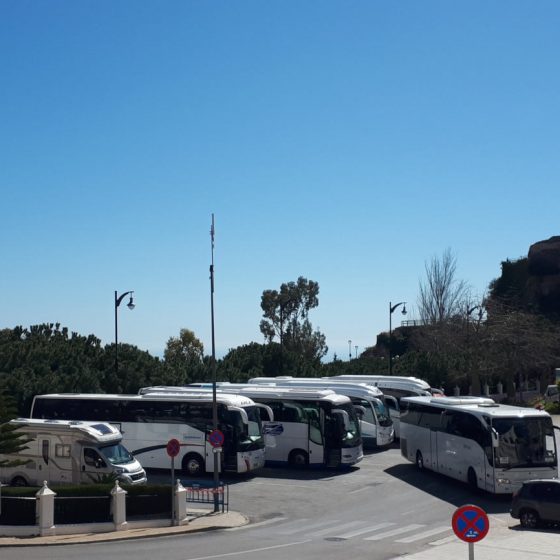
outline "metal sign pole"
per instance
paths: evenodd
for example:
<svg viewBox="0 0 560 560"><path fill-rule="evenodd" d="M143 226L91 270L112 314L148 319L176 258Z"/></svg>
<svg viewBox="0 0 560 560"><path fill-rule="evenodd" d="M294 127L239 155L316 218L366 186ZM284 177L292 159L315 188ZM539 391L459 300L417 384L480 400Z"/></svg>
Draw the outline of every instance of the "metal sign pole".
<svg viewBox="0 0 560 560"><path fill-rule="evenodd" d="M175 501L174 497L175 481L175 457L173 457L175 456L171 457L171 498L172 502L171 507L171 511L172 525L176 524L175 523Z"/></svg>
<svg viewBox="0 0 560 560"><path fill-rule="evenodd" d="M469 556L469 560L474 560L474 544L473 542L469 542L468 544Z"/></svg>

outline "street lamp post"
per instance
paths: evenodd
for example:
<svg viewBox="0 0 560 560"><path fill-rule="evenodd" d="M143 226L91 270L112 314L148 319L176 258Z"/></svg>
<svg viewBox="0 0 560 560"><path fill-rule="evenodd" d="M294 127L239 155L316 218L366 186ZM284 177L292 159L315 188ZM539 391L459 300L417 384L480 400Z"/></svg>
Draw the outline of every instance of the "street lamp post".
<svg viewBox="0 0 560 560"><path fill-rule="evenodd" d="M133 299L133 295L134 291L127 291L119 296L115 290L114 295L115 330L115 372L118 376L118 313L117 311L120 304L124 298L128 295L130 295L130 299L127 307L131 310L133 310L135 306Z"/></svg>
<svg viewBox="0 0 560 560"><path fill-rule="evenodd" d="M358 349L358 345L355 345L355 357L357 360Z"/></svg>
<svg viewBox="0 0 560 560"><path fill-rule="evenodd" d="M352 341L350 340L348 340L349 348L349 362L352 359L351 348Z"/></svg>
<svg viewBox="0 0 560 560"><path fill-rule="evenodd" d="M389 321L390 325L389 332L389 375L392 375L392 314L399 306L403 305L402 314L405 315L407 314L406 307L406 302L400 302L394 305L390 301L389 308Z"/></svg>

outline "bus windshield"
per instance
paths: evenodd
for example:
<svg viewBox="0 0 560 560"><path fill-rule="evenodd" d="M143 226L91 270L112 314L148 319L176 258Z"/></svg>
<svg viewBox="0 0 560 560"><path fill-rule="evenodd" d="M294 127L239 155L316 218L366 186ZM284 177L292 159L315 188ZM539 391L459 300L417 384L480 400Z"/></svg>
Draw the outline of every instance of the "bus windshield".
<svg viewBox="0 0 560 560"><path fill-rule="evenodd" d="M355 446L361 437L358 419L353 403L346 403L344 404L335 406L336 410L346 411L349 420L347 428L345 427L342 417L334 414L331 412L332 421L336 426L336 430L333 435L333 440L340 444L342 448L352 447Z"/></svg>
<svg viewBox="0 0 560 560"><path fill-rule="evenodd" d="M496 466L504 468L550 466L557 465L557 457L552 420L548 417L505 417L505 418L492 418L492 427L497 433L499 437L498 447L495 451Z"/></svg>
<svg viewBox="0 0 560 560"><path fill-rule="evenodd" d="M391 426L393 423L386 406L384 402L378 399L372 401L372 403L376 413L378 421L380 426L384 427Z"/></svg>
<svg viewBox="0 0 560 560"><path fill-rule="evenodd" d="M264 449L264 440L261 423L260 410L254 406L243 407L249 420L248 425L244 423L240 412L235 410L227 411L226 416L226 425L220 426L224 432L226 446L232 446L237 451L249 451L257 449Z"/></svg>

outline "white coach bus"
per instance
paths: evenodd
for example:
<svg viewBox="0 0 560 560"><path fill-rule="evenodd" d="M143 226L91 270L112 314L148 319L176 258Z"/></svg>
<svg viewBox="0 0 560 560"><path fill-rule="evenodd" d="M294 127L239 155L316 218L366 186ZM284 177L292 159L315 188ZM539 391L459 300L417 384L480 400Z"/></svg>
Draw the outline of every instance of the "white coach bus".
<svg viewBox="0 0 560 560"><path fill-rule="evenodd" d="M338 394L344 395L350 398L358 413L364 447L385 447L394 442L394 430L393 421L387 408L385 396L378 388L358 383L346 382L339 382L335 379L307 378L284 376L276 377L262 377L252 378L247 382L251 385L261 386L265 385L322 389L329 389ZM387 400L395 400L394 397L388 397ZM397 403L393 403L394 408Z"/></svg>
<svg viewBox="0 0 560 560"><path fill-rule="evenodd" d="M208 436L213 426L213 404L212 395L205 394L191 395L133 395L111 394L47 394L34 397L31 413L32 418L67 420L91 420L108 422L118 427L123 436L123 443L145 468L171 469L171 464L166 448L169 439L177 439L181 443L180 453L175 459L186 475L193 476L206 472L214 472L214 454ZM218 427L225 435L220 469L229 472L245 473L263 467L265 459L264 438L259 410L263 406L255 404L249 397L221 394L217 397Z"/></svg>
<svg viewBox="0 0 560 560"><path fill-rule="evenodd" d="M255 386L243 384L218 383L217 388L217 395L232 394L241 395L272 409L274 421L263 421L263 429L266 439L265 455L267 466L319 467L346 468L358 463L363 457L362 441L357 414L350 399L331 390L317 390L297 388ZM166 392L201 392L212 394L212 384L202 383L179 387L147 387L140 390L143 395Z"/></svg>
<svg viewBox="0 0 560 560"><path fill-rule="evenodd" d="M509 494L519 489L523 481L535 478L556 478L558 474L557 451L552 420L549 414L540 410L497 404L492 399L476 397L409 397L401 400L401 455L421 468L426 468L467 483L474 489L478 488L494 494Z"/></svg>

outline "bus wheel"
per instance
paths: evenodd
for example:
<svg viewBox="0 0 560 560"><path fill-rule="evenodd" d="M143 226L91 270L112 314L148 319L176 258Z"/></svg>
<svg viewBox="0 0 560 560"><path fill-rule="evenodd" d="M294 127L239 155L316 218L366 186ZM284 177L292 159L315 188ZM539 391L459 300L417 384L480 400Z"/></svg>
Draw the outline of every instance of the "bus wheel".
<svg viewBox="0 0 560 560"><path fill-rule="evenodd" d="M416 456L416 465L419 470L423 470L424 469L424 465L422 453L419 451L417 451Z"/></svg>
<svg viewBox="0 0 560 560"><path fill-rule="evenodd" d="M539 523L539 516L535 511L530 509L526 509L521 512L520 516L520 520L521 524L524 528L528 528L532 529L537 527Z"/></svg>
<svg viewBox="0 0 560 560"><path fill-rule="evenodd" d="M204 464L203 460L201 456L195 453L190 453L185 456L182 462L182 468L185 473L190 476L197 476L201 475L204 471Z"/></svg>
<svg viewBox="0 0 560 560"><path fill-rule="evenodd" d="M21 476L15 476L11 481L11 486L23 487L28 486L27 482L25 478Z"/></svg>
<svg viewBox="0 0 560 560"><path fill-rule="evenodd" d="M476 474L473 468L471 468L473 467L469 468L467 478L469 487L473 490L478 490L478 487Z"/></svg>
<svg viewBox="0 0 560 560"><path fill-rule="evenodd" d="M289 458L289 462L291 466L298 468L302 468L308 466L308 455L305 451L301 450L293 450L290 454Z"/></svg>

